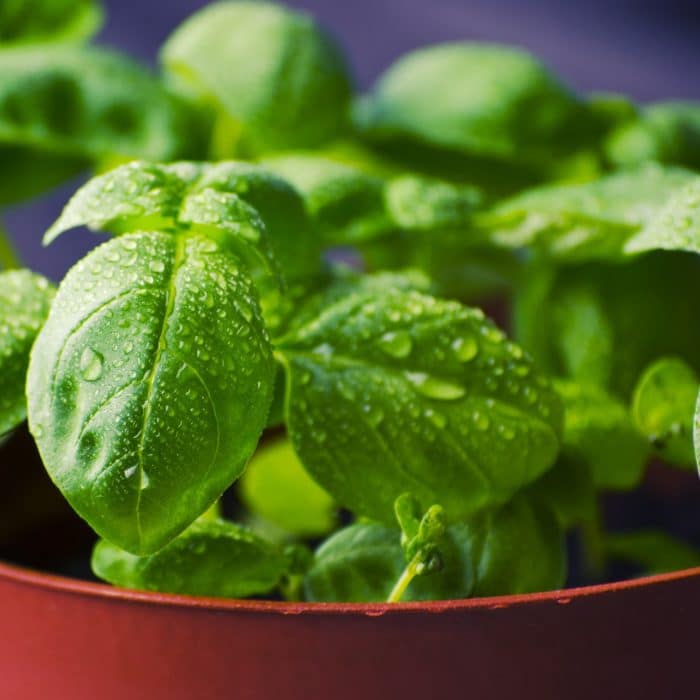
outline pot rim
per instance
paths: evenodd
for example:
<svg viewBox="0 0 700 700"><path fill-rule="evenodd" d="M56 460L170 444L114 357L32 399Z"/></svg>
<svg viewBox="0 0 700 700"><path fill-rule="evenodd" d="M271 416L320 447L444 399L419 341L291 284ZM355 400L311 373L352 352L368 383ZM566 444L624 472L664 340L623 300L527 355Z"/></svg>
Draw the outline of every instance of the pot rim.
<svg viewBox="0 0 700 700"><path fill-rule="evenodd" d="M547 602L567 604L576 599L601 596L642 588L654 587L666 583L700 576L700 567L609 583L536 593L453 600L389 603L344 603L298 602L231 599L193 596L178 594L138 591L46 573L0 561L0 582L4 581L36 588L41 588L57 593L136 604L147 604L177 608L202 609L210 611L231 611L288 615L311 614L382 615L386 613L437 613L455 611L498 609Z"/></svg>

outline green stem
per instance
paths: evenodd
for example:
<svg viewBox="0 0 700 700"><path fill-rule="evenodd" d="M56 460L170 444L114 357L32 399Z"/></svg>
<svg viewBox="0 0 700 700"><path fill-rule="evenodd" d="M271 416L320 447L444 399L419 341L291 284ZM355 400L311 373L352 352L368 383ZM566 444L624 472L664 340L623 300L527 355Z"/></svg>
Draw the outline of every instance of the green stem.
<svg viewBox="0 0 700 700"><path fill-rule="evenodd" d="M206 511L200 516L200 519L208 521L215 521L221 518L223 514L222 511L222 507L220 499L219 499Z"/></svg>
<svg viewBox="0 0 700 700"><path fill-rule="evenodd" d="M422 558L418 553L408 564L394 586L387 600L388 603L395 603L400 602L406 590L414 578L422 573L425 565L422 561Z"/></svg>
<svg viewBox="0 0 700 700"><path fill-rule="evenodd" d="M22 263L11 242L7 233L0 226L0 265L5 269L16 269L22 267Z"/></svg>

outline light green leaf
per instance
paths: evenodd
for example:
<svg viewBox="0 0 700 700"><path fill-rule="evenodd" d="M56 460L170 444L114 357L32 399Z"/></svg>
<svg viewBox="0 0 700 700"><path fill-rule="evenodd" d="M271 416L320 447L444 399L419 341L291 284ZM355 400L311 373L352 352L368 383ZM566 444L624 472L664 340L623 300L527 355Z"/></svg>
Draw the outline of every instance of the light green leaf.
<svg viewBox="0 0 700 700"><path fill-rule="evenodd" d="M99 29L103 19L103 13L98 0L4 0L0 7L0 45L19 43L66 41L81 41L90 37Z"/></svg>
<svg viewBox="0 0 700 700"><path fill-rule="evenodd" d="M478 222L496 245L515 248L530 247L558 260L579 261L622 257L626 241L654 219L674 194L697 176L687 170L650 164L637 169L618 172L588 183L568 185L548 185L527 191L501 203L481 217Z"/></svg>
<svg viewBox="0 0 700 700"><path fill-rule="evenodd" d="M667 203L649 223L637 234L626 243L625 250L629 254L661 249L700 253L700 177L691 180L668 199Z"/></svg>
<svg viewBox="0 0 700 700"><path fill-rule="evenodd" d="M165 70L180 87L208 104L218 122L213 143L213 157L223 158L238 154L318 145L336 137L345 126L350 94L350 84L344 60L333 40L307 15L268 2L221 2L212 4L193 15L173 33L161 50L161 59Z"/></svg>
<svg viewBox="0 0 700 700"><path fill-rule="evenodd" d="M278 156L264 160L263 164L289 181L304 197L308 211L324 241L333 244L348 244L373 238L393 230L396 226L389 216L384 203L384 181L378 177L370 175L355 167L314 155L295 154Z"/></svg>
<svg viewBox="0 0 700 700"><path fill-rule="evenodd" d="M562 449L563 457L584 462L590 468L595 487L605 489L630 489L636 486L642 478L649 454L648 444L644 436L638 430L625 404L607 394L598 387L559 380L555 382L555 388L563 399L565 408L565 425Z"/></svg>
<svg viewBox="0 0 700 700"><path fill-rule="evenodd" d="M394 499L405 491L413 494L423 503L440 503L451 518L469 515L479 509L505 502L518 489L540 476L553 462L558 450L558 435L562 418L560 401L545 378L536 371L529 359L477 310L412 291L397 289L375 282L335 291L310 303L316 314L301 312L304 320L277 342L277 353L288 372L288 428L299 457L311 474L336 500L359 514L392 522Z"/></svg>
<svg viewBox="0 0 700 700"><path fill-rule="evenodd" d="M651 161L676 164L696 169L700 166L700 103L692 102L671 101L652 104L644 108L637 119L628 121L612 132L605 144L606 156L618 166L626 166Z"/></svg>
<svg viewBox="0 0 700 700"><path fill-rule="evenodd" d="M605 552L609 558L628 562L642 566L645 574L650 575L676 571L700 566L700 551L688 544L675 538L664 532L651 530L611 533L606 535L603 544Z"/></svg>
<svg viewBox="0 0 700 700"><path fill-rule="evenodd" d="M425 47L402 57L383 74L370 97L358 108L358 121L365 133L378 140L398 137L472 154L527 161L550 160L572 139L572 120L578 118L584 107L538 60L521 50L503 46L463 42Z"/></svg>
<svg viewBox="0 0 700 700"><path fill-rule="evenodd" d="M647 368L635 388L632 412L638 428L648 439L654 450L665 462L680 466L695 468L695 456L692 441L692 435L695 409L700 383L696 372L683 361L676 358L662 358Z"/></svg>
<svg viewBox="0 0 700 700"><path fill-rule="evenodd" d="M62 282L47 322L33 347L28 378L30 426L49 474L74 508L102 537L131 552L145 555L162 547L206 510L239 475L255 448L266 419L271 399L274 368L254 289L240 262L209 239L165 233L136 233L106 242L77 264Z"/></svg>
<svg viewBox="0 0 700 700"><path fill-rule="evenodd" d="M197 521L166 546L150 556L135 556L104 540L99 541L94 549L91 562L93 571L97 576L117 586L143 590L193 595L237 598L268 593L278 585L286 569L285 557L276 547L239 525L218 519Z"/></svg>
<svg viewBox="0 0 700 700"><path fill-rule="evenodd" d="M54 294L54 289L46 279L27 270L0 271L0 438L26 419L25 383L30 350L38 332L47 317Z"/></svg>
<svg viewBox="0 0 700 700"><path fill-rule="evenodd" d="M335 506L331 497L311 479L297 458L289 440L279 439L259 450L250 462L240 483L242 501L251 512L291 534L306 537L323 535L334 529L336 522Z"/></svg>

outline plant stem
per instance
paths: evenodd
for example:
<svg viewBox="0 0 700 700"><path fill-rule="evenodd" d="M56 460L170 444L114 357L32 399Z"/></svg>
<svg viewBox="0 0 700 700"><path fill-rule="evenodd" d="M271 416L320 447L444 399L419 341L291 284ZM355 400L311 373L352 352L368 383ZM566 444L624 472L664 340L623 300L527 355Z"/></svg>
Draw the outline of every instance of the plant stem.
<svg viewBox="0 0 700 700"><path fill-rule="evenodd" d="M16 269L22 267L22 263L11 242L8 235L1 226L0 229L0 265L4 269Z"/></svg>
<svg viewBox="0 0 700 700"><path fill-rule="evenodd" d="M418 553L408 564L394 586L387 600L388 603L393 603L400 602L406 590L414 578L421 573L424 567L421 556Z"/></svg>

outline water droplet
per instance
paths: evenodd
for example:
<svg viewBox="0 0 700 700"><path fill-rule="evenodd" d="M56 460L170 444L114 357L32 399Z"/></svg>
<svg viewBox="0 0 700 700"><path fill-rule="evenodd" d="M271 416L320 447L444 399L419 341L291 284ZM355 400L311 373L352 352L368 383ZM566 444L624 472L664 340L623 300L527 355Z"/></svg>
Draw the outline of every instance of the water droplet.
<svg viewBox="0 0 700 700"><path fill-rule="evenodd" d="M405 375L409 381L413 384L417 391L427 397L440 400L452 400L460 398L464 396L465 392L464 388L458 385L438 379L422 372L406 372Z"/></svg>
<svg viewBox="0 0 700 700"><path fill-rule="evenodd" d="M445 427L447 423L446 417L430 408L425 411L424 415L437 427L441 429Z"/></svg>
<svg viewBox="0 0 700 700"><path fill-rule="evenodd" d="M413 345L410 335L405 331L398 331L394 332L388 332L381 336L378 343L382 350L391 356L399 359L407 357L411 353Z"/></svg>
<svg viewBox="0 0 700 700"><path fill-rule="evenodd" d="M456 338L452 343L451 346L457 358L461 362L467 362L473 359L477 355L479 350L477 341L471 336Z"/></svg>
<svg viewBox="0 0 700 700"><path fill-rule="evenodd" d="M488 416L478 411L475 411L472 416L474 422L478 430L485 431L489 428L490 424L490 420Z"/></svg>
<svg viewBox="0 0 700 700"><path fill-rule="evenodd" d="M366 414L367 422L374 428L378 427L384 418L384 414L382 410L369 404L365 404L362 408L363 412Z"/></svg>
<svg viewBox="0 0 700 700"><path fill-rule="evenodd" d="M101 377L103 369L103 356L90 347L86 347L81 356L79 365L81 376L87 381L96 381Z"/></svg>

